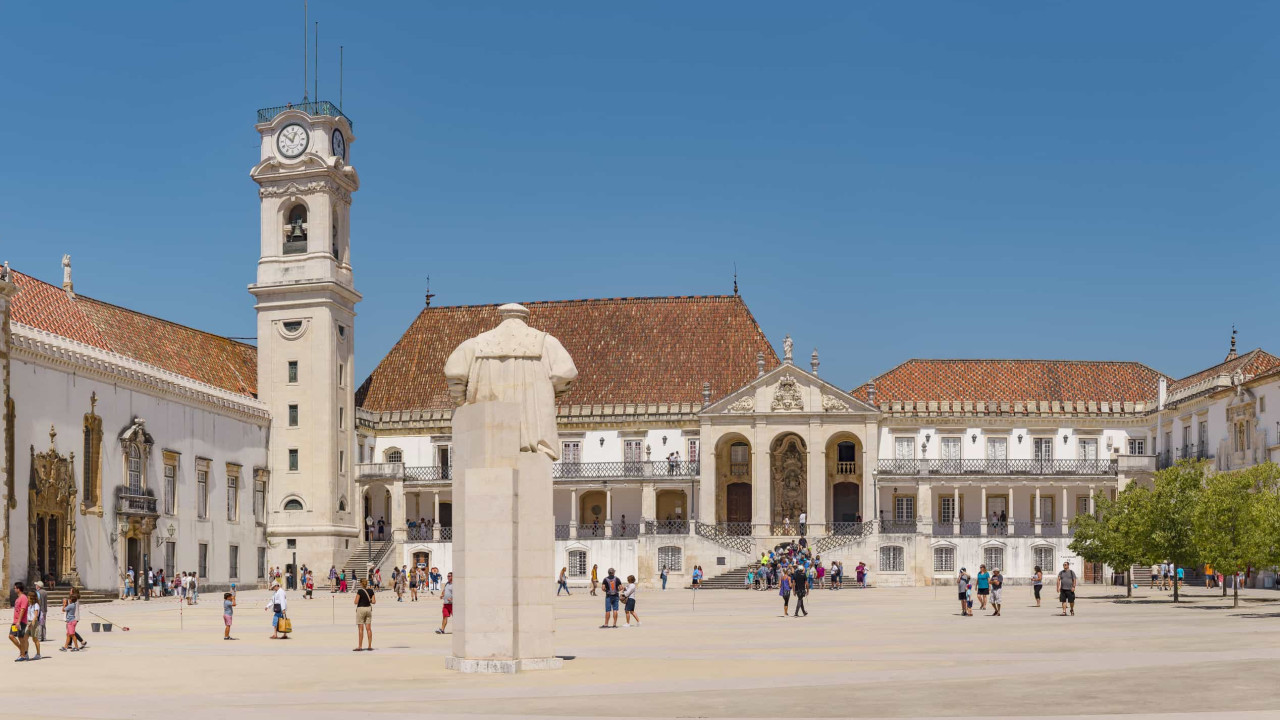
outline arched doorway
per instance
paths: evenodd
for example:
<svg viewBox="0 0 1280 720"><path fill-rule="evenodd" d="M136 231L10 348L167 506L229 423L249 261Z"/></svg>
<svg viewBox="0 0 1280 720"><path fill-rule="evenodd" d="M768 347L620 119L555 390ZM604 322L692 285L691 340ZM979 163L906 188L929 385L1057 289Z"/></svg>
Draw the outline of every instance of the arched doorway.
<svg viewBox="0 0 1280 720"><path fill-rule="evenodd" d="M856 533L863 514L862 499L862 442L857 436L847 432L840 432L828 439L825 450L828 515L832 534Z"/></svg>
<svg viewBox="0 0 1280 720"><path fill-rule="evenodd" d="M658 534L682 534L688 532L688 511L687 496L684 490L674 489L657 491L656 498L656 510L657 530Z"/></svg>
<svg viewBox="0 0 1280 720"><path fill-rule="evenodd" d="M725 436L718 441L715 449L716 485L715 504L717 525L726 532L737 535L750 535L753 509L752 495L753 477L751 445L744 436L734 433Z"/></svg>
<svg viewBox="0 0 1280 720"><path fill-rule="evenodd" d="M798 532L800 514L807 510L807 448L802 438L794 433L787 433L777 437L771 445L770 509L773 534L790 534Z"/></svg>
<svg viewBox="0 0 1280 720"><path fill-rule="evenodd" d="M582 538L597 537L604 537L606 533L605 529L607 522L607 499L605 491L594 490L581 493L579 497L578 522L578 537Z"/></svg>
<svg viewBox="0 0 1280 720"><path fill-rule="evenodd" d="M77 491L72 461L74 457L61 456L53 445L57 434L50 428L50 449L42 453L32 453L32 481L29 487L28 503L29 527L28 550L28 573L31 581L51 578L54 582L80 585L80 580L76 570L75 547L75 503Z"/></svg>

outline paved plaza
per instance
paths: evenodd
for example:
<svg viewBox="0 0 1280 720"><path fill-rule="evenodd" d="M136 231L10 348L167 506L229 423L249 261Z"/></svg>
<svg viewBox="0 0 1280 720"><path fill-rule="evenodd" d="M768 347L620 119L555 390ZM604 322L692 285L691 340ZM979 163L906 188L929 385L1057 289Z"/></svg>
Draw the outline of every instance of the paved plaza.
<svg viewBox="0 0 1280 720"><path fill-rule="evenodd" d="M101 604L87 608L132 629L87 635L91 648L81 653L50 652L43 662L5 665L0 681L7 712L16 717L348 717L361 710L371 716L572 717L1048 717L1212 712L1213 717L1273 717L1280 709L1280 593L1252 591L1237 609L1209 590L1190 590L1190 602L1174 607L1158 593L1140 589L1132 602L1117 602L1116 588L1085 588L1074 617L1060 617L1050 600L1036 610L1027 587L1007 588L1005 616L961 618L949 588L814 591L809 618L782 618L779 597L772 592L645 590L640 596L641 627L600 630L601 599L582 591L557 599L557 648L568 660L563 671L505 676L458 675L443 668L451 639L431 633L441 617L438 599L399 604L385 592L375 610L376 652L355 653L352 596L321 593L311 603L294 594L289 610L297 632L288 642L270 641L265 591L240 595L233 642L223 641L220 596L208 593L197 607L181 608L174 600ZM63 626L52 623L51 640Z"/></svg>

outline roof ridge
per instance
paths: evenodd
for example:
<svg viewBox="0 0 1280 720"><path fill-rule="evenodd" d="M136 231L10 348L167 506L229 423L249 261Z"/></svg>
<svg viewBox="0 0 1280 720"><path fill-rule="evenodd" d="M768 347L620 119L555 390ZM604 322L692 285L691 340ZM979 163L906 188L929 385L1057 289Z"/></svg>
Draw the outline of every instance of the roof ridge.
<svg viewBox="0 0 1280 720"><path fill-rule="evenodd" d="M1224 360L1214 365L1209 366L1196 371L1177 379L1178 383L1194 376L1204 374L1231 364L1237 364L1244 365L1251 361L1259 352L1275 359L1280 360L1280 358L1264 351L1259 347L1241 354L1234 358Z"/></svg>
<svg viewBox="0 0 1280 720"><path fill-rule="evenodd" d="M624 296L597 298L575 298L556 300L545 300L521 301L517 304L528 306L533 305L560 305L577 303L581 304L626 301L643 302L677 300L731 300L740 296L717 294L713 295L678 295L656 296ZM477 303L473 304L449 305L435 305L424 307L424 311L433 310L456 309L471 309L491 307L495 308L499 307L504 303Z"/></svg>

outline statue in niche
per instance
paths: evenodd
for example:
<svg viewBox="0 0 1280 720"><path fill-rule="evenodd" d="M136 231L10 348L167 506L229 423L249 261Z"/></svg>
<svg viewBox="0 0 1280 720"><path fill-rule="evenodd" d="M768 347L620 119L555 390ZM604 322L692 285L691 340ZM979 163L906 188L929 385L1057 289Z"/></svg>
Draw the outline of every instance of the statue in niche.
<svg viewBox="0 0 1280 720"><path fill-rule="evenodd" d="M774 453L772 478L774 503L773 512L773 525L780 526L786 518L798 519L806 506L807 475L806 470L806 454L796 437L786 439L780 451Z"/></svg>

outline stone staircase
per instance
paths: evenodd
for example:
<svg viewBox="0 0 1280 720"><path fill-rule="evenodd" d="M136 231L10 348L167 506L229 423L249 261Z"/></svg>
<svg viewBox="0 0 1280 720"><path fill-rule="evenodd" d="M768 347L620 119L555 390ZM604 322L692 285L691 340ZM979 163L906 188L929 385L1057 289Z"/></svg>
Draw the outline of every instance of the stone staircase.
<svg viewBox="0 0 1280 720"><path fill-rule="evenodd" d="M701 589L743 589L747 573L760 567L759 562L754 562L720 574L713 578L702 580Z"/></svg>
<svg viewBox="0 0 1280 720"><path fill-rule="evenodd" d="M370 567L377 568L391 550L394 541L386 540L367 544L362 543L348 558L341 569L345 572L348 578L361 578L365 577Z"/></svg>
<svg viewBox="0 0 1280 720"><path fill-rule="evenodd" d="M118 594L80 589L80 603L85 604L95 604L112 602L118 598ZM61 608L63 602L70 592L70 588L62 586L46 590L49 608Z"/></svg>

